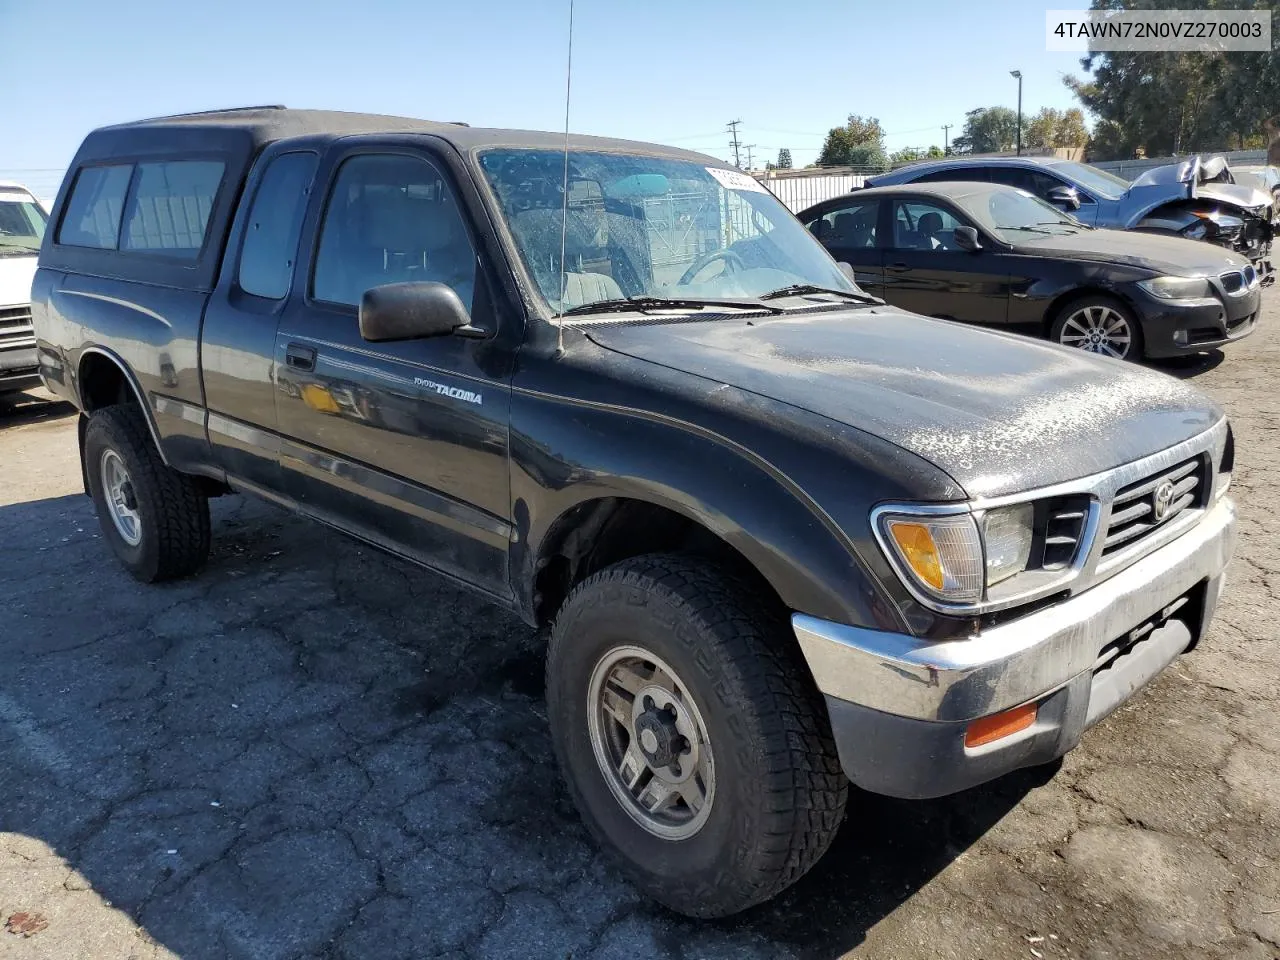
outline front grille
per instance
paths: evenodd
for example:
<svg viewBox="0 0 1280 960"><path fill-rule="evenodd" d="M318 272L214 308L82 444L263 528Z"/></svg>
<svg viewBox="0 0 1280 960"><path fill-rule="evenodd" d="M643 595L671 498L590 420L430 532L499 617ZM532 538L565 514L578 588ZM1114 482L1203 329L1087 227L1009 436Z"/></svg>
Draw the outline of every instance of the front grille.
<svg viewBox="0 0 1280 960"><path fill-rule="evenodd" d="M1205 461L1204 457L1196 457L1122 488L1115 496L1109 523L1105 533L1102 556L1107 556L1142 539L1177 516L1188 507L1201 506L1208 486L1204 479ZM1160 504L1165 508L1162 516L1156 516ZM1158 506L1157 500L1163 494L1164 499Z"/></svg>
<svg viewBox="0 0 1280 960"><path fill-rule="evenodd" d="M1060 570L1070 565L1076 557L1085 526L1090 501L1085 497L1061 497L1047 501L1044 508L1045 514L1043 523L1036 526L1043 531L1043 550L1041 568L1048 570Z"/></svg>
<svg viewBox="0 0 1280 960"><path fill-rule="evenodd" d="M32 346L35 342L31 310L29 306L0 308L0 349Z"/></svg>
<svg viewBox="0 0 1280 960"><path fill-rule="evenodd" d="M1245 288L1246 284L1246 280L1241 271L1232 271L1221 275L1220 279L1225 292L1229 294L1236 293Z"/></svg>
<svg viewBox="0 0 1280 960"><path fill-rule="evenodd" d="M1093 669L1094 677L1118 667L1126 657L1138 652L1143 642L1148 639L1153 632L1163 626L1176 615L1190 602L1190 596L1184 595L1162 610L1122 636L1104 645L1098 652Z"/></svg>

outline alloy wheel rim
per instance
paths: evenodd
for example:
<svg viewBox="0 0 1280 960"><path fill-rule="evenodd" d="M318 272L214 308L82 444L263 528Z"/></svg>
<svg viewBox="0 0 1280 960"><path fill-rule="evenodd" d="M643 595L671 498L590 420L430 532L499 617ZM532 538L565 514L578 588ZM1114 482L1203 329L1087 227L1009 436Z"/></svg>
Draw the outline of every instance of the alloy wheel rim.
<svg viewBox="0 0 1280 960"><path fill-rule="evenodd" d="M128 471L121 457L113 450L108 449L103 452L100 463L100 473L104 497L112 522L121 538L130 546L136 546L141 542L142 528L135 493Z"/></svg>
<svg viewBox="0 0 1280 960"><path fill-rule="evenodd" d="M716 782L714 758L702 715L689 690L670 666L650 652L631 645L612 648L597 663L590 678L587 705L589 734L595 758L615 798L633 819L647 831L668 841L692 838L706 823L714 800Z"/></svg>
<svg viewBox="0 0 1280 960"><path fill-rule="evenodd" d="M1128 320L1112 307L1105 305L1094 305L1079 309L1070 315L1064 323L1059 339L1060 344L1120 359L1127 359L1132 345L1132 333Z"/></svg>

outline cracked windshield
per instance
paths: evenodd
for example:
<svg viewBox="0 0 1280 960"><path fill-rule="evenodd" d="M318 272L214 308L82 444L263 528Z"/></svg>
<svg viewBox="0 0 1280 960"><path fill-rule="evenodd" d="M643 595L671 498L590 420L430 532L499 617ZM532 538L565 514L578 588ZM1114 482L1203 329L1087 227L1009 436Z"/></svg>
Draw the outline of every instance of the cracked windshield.
<svg viewBox="0 0 1280 960"><path fill-rule="evenodd" d="M493 150L482 154L481 165L498 198L525 264L553 312L591 313L591 305L633 298L662 298L697 307L689 301L748 300L802 285L857 295L858 289L780 202L749 176L692 162L647 156L569 151L567 217L563 205L565 154L548 150ZM564 274L560 274L563 224Z"/></svg>

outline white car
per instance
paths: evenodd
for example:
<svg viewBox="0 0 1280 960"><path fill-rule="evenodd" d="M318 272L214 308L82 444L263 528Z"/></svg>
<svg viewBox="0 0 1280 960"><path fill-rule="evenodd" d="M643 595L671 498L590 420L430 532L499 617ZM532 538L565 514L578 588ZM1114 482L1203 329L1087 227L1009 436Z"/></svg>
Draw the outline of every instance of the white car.
<svg viewBox="0 0 1280 960"><path fill-rule="evenodd" d="M37 356L31 316L31 288L47 220L47 213L28 190L16 183L0 181L0 394L24 390L39 384Z"/></svg>

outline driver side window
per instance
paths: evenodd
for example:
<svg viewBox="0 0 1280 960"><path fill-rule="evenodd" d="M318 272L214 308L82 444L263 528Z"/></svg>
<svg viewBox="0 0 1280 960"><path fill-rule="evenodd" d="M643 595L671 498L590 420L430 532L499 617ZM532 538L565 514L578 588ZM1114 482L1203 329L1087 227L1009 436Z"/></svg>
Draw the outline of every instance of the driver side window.
<svg viewBox="0 0 1280 960"><path fill-rule="evenodd" d="M960 251L960 247L955 241L955 228L966 225L958 219L946 207L922 201L896 201L894 207L892 248L902 250L945 251Z"/></svg>

